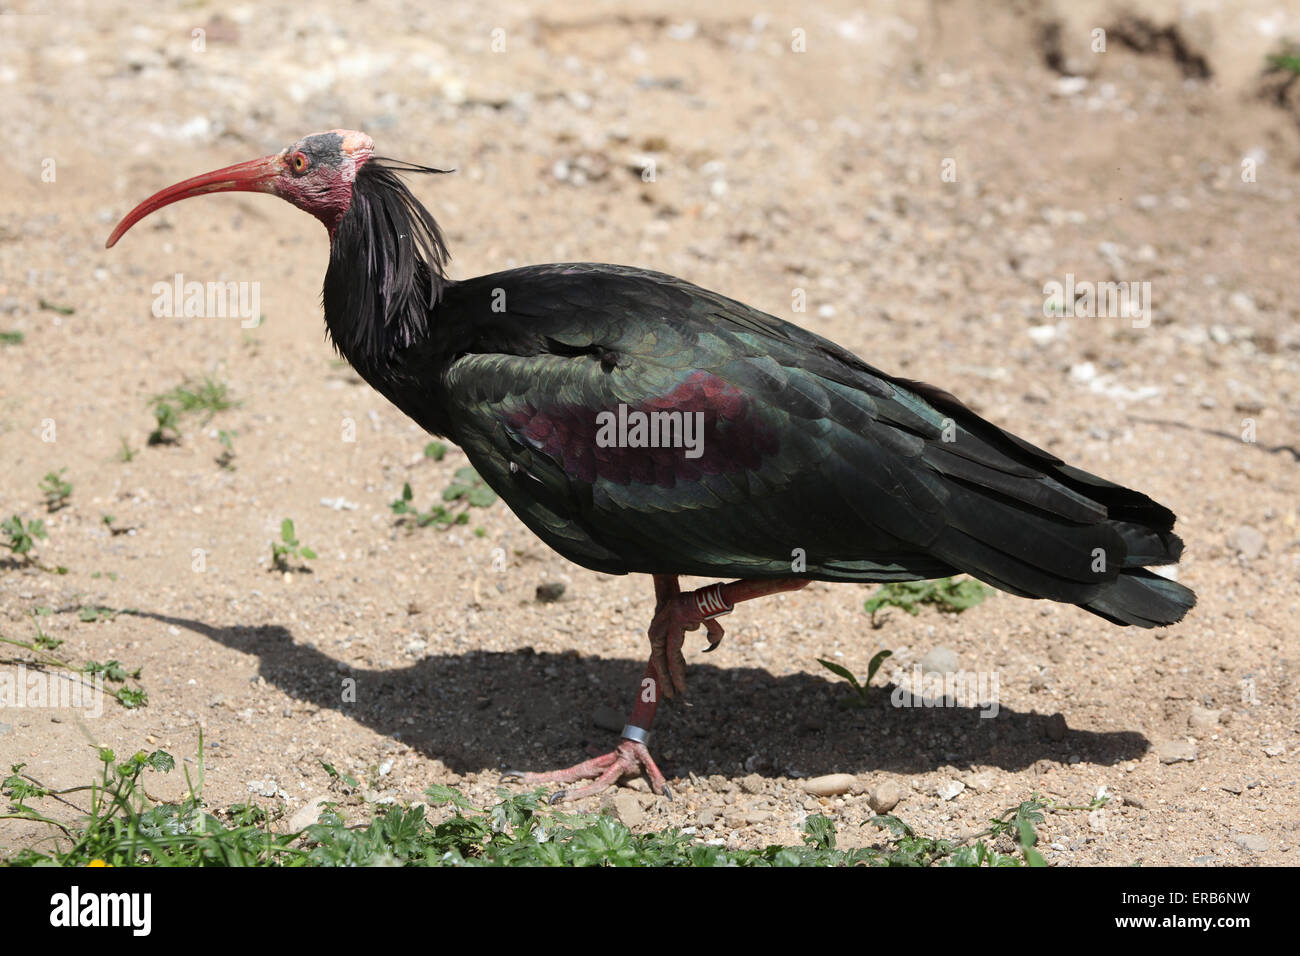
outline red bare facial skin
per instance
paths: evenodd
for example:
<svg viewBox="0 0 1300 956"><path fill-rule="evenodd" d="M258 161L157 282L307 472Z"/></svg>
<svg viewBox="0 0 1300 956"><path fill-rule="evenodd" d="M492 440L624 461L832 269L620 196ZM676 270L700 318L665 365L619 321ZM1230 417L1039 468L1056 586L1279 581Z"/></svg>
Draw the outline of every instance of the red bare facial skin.
<svg viewBox="0 0 1300 956"><path fill-rule="evenodd" d="M211 193L243 191L268 193L282 198L318 218L328 229L332 238L337 225L351 204L353 183L358 169L373 156L374 144L370 137L362 132L338 129L308 136L277 154L223 168L191 178L160 191L139 204L121 220L105 244L109 249L137 222L161 208L184 199Z"/></svg>

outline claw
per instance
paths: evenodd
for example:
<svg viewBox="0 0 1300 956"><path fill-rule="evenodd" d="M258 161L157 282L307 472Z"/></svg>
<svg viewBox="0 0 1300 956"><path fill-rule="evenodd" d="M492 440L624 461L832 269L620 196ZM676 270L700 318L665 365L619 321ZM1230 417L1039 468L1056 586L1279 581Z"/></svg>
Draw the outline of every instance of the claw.
<svg viewBox="0 0 1300 956"><path fill-rule="evenodd" d="M722 626L714 619L705 621L706 629L708 633L709 646L705 649L704 653L709 653L716 649L721 643L725 636L725 632Z"/></svg>
<svg viewBox="0 0 1300 956"><path fill-rule="evenodd" d="M512 780L522 780L526 773L525 771L515 770L508 770L503 772L498 782L502 784Z"/></svg>
<svg viewBox="0 0 1300 956"><path fill-rule="evenodd" d="M523 782L532 784L545 783L575 784L579 781L593 781L575 789L557 791L548 798L548 804L554 805L562 801L577 800L599 793L616 784L620 778L640 773L647 775L654 793L663 793L667 786L662 773L655 764L644 744L625 738L614 751L564 770L547 773L529 773L522 776Z"/></svg>
<svg viewBox="0 0 1300 956"><path fill-rule="evenodd" d="M667 784L664 784L662 790L663 795L667 800L671 801L673 800L673 796L671 791Z"/></svg>

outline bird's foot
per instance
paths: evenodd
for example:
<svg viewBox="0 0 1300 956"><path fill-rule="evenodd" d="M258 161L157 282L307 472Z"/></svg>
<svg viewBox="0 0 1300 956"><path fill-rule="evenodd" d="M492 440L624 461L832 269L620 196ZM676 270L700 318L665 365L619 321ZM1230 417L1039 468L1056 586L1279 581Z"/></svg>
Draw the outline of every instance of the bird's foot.
<svg viewBox="0 0 1300 956"><path fill-rule="evenodd" d="M710 645L705 652L714 650L721 642L725 634L723 627L715 618L732 610L721 596L719 584L683 594L677 594L662 602L657 610L649 628L651 651L650 664L659 675L664 697L670 698L686 692L686 663L682 652L686 631L696 630L702 625L706 628ZM657 687L643 688L643 693L657 694Z"/></svg>
<svg viewBox="0 0 1300 956"><path fill-rule="evenodd" d="M672 798L664 776L655 763L643 742L625 738L614 751L562 770L546 772L507 771L502 777L502 782L512 779L528 784L560 783L565 784L588 780L593 782L573 790L559 790L548 799L551 804L575 800L600 793L616 783L622 778L644 772L654 793Z"/></svg>
<svg viewBox="0 0 1300 956"><path fill-rule="evenodd" d="M646 740L661 698L686 694L685 661L682 651L686 631L697 630L702 624L706 629L712 651L724 638L724 630L715 618L732 610L733 604L724 594L724 585L716 584L683 594L679 591L676 575L655 575L656 612L649 628L651 654L633 710L624 729L622 742L612 751L566 769L550 772L506 771L501 782L512 779L528 784L592 782L573 790L560 790L550 798L551 803L582 798L602 792L622 778L644 773L654 793L672 798L665 778L648 752Z"/></svg>

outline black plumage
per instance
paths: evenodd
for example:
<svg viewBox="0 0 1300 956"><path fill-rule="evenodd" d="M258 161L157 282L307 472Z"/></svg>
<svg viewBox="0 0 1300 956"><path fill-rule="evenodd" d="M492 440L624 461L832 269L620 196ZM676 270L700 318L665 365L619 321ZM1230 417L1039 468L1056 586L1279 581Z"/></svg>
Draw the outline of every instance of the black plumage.
<svg viewBox="0 0 1300 956"><path fill-rule="evenodd" d="M566 558L596 571L787 579L802 554L800 577L833 581L898 581L966 573L1013 594L1076 604L1115 623L1147 627L1175 623L1196 603L1191 590L1144 569L1177 562L1182 549L1171 511L1141 494L1084 472L989 423L940 388L888 375L820 336L680 279L631 267L584 263L533 266L456 282L446 277L447 251L435 221L400 181L397 173L437 171L372 159L357 171L352 203L336 228L324 293L327 328L337 348L366 380L423 427L462 446L481 475L533 531ZM703 414L703 451L696 461L679 449L601 448L594 441L597 415L620 407Z"/></svg>

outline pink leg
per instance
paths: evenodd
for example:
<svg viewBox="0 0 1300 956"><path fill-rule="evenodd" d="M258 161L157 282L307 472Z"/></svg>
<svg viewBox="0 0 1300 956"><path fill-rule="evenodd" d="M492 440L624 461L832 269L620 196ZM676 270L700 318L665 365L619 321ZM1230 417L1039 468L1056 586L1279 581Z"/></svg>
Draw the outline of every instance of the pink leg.
<svg viewBox="0 0 1300 956"><path fill-rule="evenodd" d="M646 745L660 698L686 694L685 661L682 652L686 631L706 627L710 641L709 652L717 647L725 633L715 618L731 611L738 602L774 593L802 588L810 582L804 579L742 580L726 584L714 584L682 595L676 575L654 575L656 612L649 629L651 654L633 710L624 729L624 738L614 751L559 771L535 773L508 770L502 780L514 778L526 783L569 783L592 779L591 783L574 791L557 791L549 802L577 799L603 791L623 777L644 771L654 792L671 797L665 778L651 758Z"/></svg>

